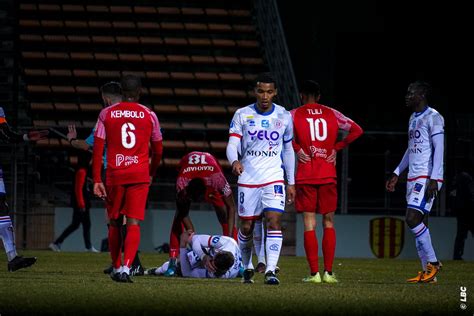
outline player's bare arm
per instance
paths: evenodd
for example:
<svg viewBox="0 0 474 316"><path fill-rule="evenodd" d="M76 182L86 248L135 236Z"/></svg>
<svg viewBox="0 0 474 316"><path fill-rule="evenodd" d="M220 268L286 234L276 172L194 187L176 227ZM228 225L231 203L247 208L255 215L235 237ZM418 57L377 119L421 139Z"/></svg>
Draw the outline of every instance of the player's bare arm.
<svg viewBox="0 0 474 316"><path fill-rule="evenodd" d="M94 187L93 188L94 194L98 197L102 199L105 199L107 196L106 190L104 185L101 181L100 183L94 183Z"/></svg>
<svg viewBox="0 0 474 316"><path fill-rule="evenodd" d="M91 149L91 147L84 141L86 140L77 139L77 133L75 125L68 125L68 129L67 138L72 147L86 151Z"/></svg>
<svg viewBox="0 0 474 316"><path fill-rule="evenodd" d="M237 160L232 163L232 170L233 174L239 176L243 173L244 169L240 161Z"/></svg>
<svg viewBox="0 0 474 316"><path fill-rule="evenodd" d="M299 162L304 163L310 162L311 158L308 154L306 154L302 148L297 152L297 157Z"/></svg>
<svg viewBox="0 0 474 316"><path fill-rule="evenodd" d="M392 174L386 182L385 187L388 192L393 192L395 191L395 187L398 181L398 175L397 175L394 173L392 173Z"/></svg>
<svg viewBox="0 0 474 316"><path fill-rule="evenodd" d="M296 185L287 185L286 189L287 203L290 205L294 202L296 193L295 186Z"/></svg>

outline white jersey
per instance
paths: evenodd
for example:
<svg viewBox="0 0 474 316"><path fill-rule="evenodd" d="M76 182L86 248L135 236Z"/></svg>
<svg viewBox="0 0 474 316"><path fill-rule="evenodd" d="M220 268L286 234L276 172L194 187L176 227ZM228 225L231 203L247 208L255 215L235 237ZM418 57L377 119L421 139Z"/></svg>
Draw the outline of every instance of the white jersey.
<svg viewBox="0 0 474 316"><path fill-rule="evenodd" d="M239 151L244 172L239 176L238 185L255 185L259 186L279 181L283 182L284 176L281 154L283 147L283 143L290 142L293 136L293 125L291 115L285 108L277 104L273 104L273 111L263 114L259 113L255 103L236 110L229 129L230 136L240 137L241 145Z"/></svg>
<svg viewBox="0 0 474 316"><path fill-rule="evenodd" d="M443 167L441 163L439 170L432 170L433 166L433 150L432 137L436 135L444 133L444 119L441 114L431 107L426 107L425 111L418 113L413 113L410 118L409 123L409 140L408 144L409 162L408 181L412 181L421 178L430 178L434 180L443 181Z"/></svg>
<svg viewBox="0 0 474 316"><path fill-rule="evenodd" d="M189 260L192 266L195 260L199 260L203 258L205 254L214 257L218 252L225 251L230 252L234 257L234 265L220 278L234 278L238 275L242 262L241 255L241 251L237 243L233 238L225 236L217 235L199 235L197 234L192 237L191 243L193 255L197 256L193 260ZM212 278L216 277L211 273L207 272L206 277Z"/></svg>

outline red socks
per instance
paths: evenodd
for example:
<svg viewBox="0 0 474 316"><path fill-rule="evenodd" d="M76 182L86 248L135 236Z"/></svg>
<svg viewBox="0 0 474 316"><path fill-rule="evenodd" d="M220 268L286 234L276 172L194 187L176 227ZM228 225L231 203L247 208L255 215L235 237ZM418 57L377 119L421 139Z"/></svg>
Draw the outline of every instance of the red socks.
<svg viewBox="0 0 474 316"><path fill-rule="evenodd" d="M130 268L135 257L137 251L139 247L140 239L140 226L138 225L127 225L127 234L125 239L124 260L124 265Z"/></svg>
<svg viewBox="0 0 474 316"><path fill-rule="evenodd" d="M117 269L120 268L121 264L121 246L122 248L121 241L121 228L116 226L110 225L109 224L108 233L108 240L110 253L112 261L113 267Z"/></svg>
<svg viewBox="0 0 474 316"><path fill-rule="evenodd" d="M176 220L176 217L173 221L172 227L170 235L170 258L177 258L179 254L180 242L180 237L184 229L184 224L183 226L182 222Z"/></svg>
<svg viewBox="0 0 474 316"><path fill-rule="evenodd" d="M319 271L318 264L318 243L316 235L315 230L310 230L312 231L305 231L304 234L304 246L308 263L310 267L311 274L315 274Z"/></svg>
<svg viewBox="0 0 474 316"><path fill-rule="evenodd" d="M229 234L228 228L228 224L226 223L222 224L221 223L223 235L226 236L233 237L237 242L237 230L235 226L233 228L232 235Z"/></svg>
<svg viewBox="0 0 474 316"><path fill-rule="evenodd" d="M335 229L333 228L324 228L324 234L322 244L323 249L324 261L325 270L331 272L332 272L332 268L335 254L336 242L336 236Z"/></svg>

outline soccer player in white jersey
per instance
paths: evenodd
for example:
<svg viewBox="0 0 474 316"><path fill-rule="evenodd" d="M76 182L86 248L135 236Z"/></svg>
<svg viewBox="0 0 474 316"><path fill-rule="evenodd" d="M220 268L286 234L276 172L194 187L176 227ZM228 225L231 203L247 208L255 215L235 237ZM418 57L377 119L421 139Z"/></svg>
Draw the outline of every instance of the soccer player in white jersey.
<svg viewBox="0 0 474 316"><path fill-rule="evenodd" d="M241 220L241 225L238 236L244 268L243 283L253 283L252 279L254 272L251 262L252 248L252 234L256 220L265 217L267 224L267 231L265 244L266 258L265 284L276 285L280 283L276 276L275 271L280 254L283 238L280 219L285 208L284 167L286 172L288 183L286 194L288 198L288 203L293 203L295 194L294 181L295 156L292 147L293 128L291 115L285 108L272 102L277 93L275 81L270 74L264 73L257 77L254 90L257 102L237 110L230 125L230 133L226 153L234 174L239 176L238 183L238 213ZM239 150L241 154L239 159Z"/></svg>
<svg viewBox="0 0 474 316"><path fill-rule="evenodd" d="M414 111L409 120L409 128L408 147L400 163L386 183L386 191L393 192L399 176L408 167L407 192L406 196L407 204L406 222L415 237L417 251L422 264L423 271L418 272L417 276L406 281L410 283L429 283L436 282L436 276L440 268L440 264L433 248L427 222L428 216L438 192L442 186L443 180L444 129L444 119L437 111L428 105L428 99L432 89L429 84L420 80L409 85L405 99L406 105Z"/></svg>
<svg viewBox="0 0 474 316"><path fill-rule="evenodd" d="M180 243L180 269L182 277L203 278L224 278L228 279L237 277L239 273L242 263L240 248L237 243L232 237L217 235L194 234L194 232L186 231L181 234ZM166 262L161 266L156 268L148 269L145 274L152 275L164 275L168 268L170 262Z"/></svg>

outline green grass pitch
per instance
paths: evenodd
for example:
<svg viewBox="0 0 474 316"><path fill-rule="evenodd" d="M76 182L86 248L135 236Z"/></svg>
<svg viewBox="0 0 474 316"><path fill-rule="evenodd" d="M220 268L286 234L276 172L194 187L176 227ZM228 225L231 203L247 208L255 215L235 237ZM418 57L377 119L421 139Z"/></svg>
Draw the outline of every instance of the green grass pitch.
<svg viewBox="0 0 474 316"><path fill-rule="evenodd" d="M33 267L11 273L7 272L5 257L0 262L0 316L20 314L29 315L43 314L84 315L169 315L238 315L243 316L259 314L278 315L378 314L421 315L474 315L474 262L446 261L436 284L406 284L404 279L415 275L420 266L416 260L336 259L333 267L340 281L336 284L305 284L300 281L308 272L307 263L303 257L282 257L279 261L281 286L263 285L263 275L256 275L254 285L241 284L240 280L188 279L145 276L133 278L135 283L131 284L116 283L101 272L109 262L109 254L71 253L57 253L46 251L24 251L23 255L38 256L38 262ZM145 267L160 265L167 259L166 255L143 253L141 259ZM462 311L460 287L467 287L467 308Z"/></svg>

